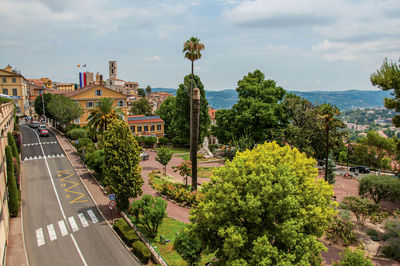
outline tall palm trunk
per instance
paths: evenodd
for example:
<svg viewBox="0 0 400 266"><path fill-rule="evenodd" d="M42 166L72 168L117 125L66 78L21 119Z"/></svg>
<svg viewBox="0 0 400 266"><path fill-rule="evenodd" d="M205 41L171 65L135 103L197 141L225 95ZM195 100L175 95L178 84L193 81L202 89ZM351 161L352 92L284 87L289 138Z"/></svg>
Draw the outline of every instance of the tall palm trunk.
<svg viewBox="0 0 400 266"><path fill-rule="evenodd" d="M190 152L192 164L192 190L195 191L197 190L197 153L198 141L199 131L200 109L200 91L198 88L194 88L196 89L193 89L193 115L192 120L193 120L192 124L193 130L191 141L191 147Z"/></svg>

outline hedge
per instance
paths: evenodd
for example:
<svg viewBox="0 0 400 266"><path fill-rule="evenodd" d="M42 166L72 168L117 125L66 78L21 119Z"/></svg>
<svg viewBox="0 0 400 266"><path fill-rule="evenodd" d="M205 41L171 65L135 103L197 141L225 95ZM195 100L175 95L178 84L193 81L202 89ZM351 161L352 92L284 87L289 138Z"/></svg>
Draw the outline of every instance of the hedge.
<svg viewBox="0 0 400 266"><path fill-rule="evenodd" d="M142 242L138 241L137 241L133 243L132 247L135 254L140 260L142 263L147 264L151 256L151 252L150 251Z"/></svg>
<svg viewBox="0 0 400 266"><path fill-rule="evenodd" d="M360 180L359 187L359 195L363 197L371 197L375 203L379 203L382 200L390 200L394 201L400 199L400 180L394 177L382 175L380 176L373 175L369 175L364 177Z"/></svg>
<svg viewBox="0 0 400 266"><path fill-rule="evenodd" d="M8 199L8 205L11 218L12 217L17 217L19 212L19 201L17 188L14 170L12 151L11 147L8 145L5 150L6 154L7 177Z"/></svg>
<svg viewBox="0 0 400 266"><path fill-rule="evenodd" d="M66 133L67 137L73 140L74 140L82 138L87 138L87 131L83 128L75 128L70 130Z"/></svg>
<svg viewBox="0 0 400 266"><path fill-rule="evenodd" d="M115 221L113 226L115 230L120 236L128 246L132 246L133 243L139 240L140 240L136 233L127 223L123 218L119 219L120 220Z"/></svg>

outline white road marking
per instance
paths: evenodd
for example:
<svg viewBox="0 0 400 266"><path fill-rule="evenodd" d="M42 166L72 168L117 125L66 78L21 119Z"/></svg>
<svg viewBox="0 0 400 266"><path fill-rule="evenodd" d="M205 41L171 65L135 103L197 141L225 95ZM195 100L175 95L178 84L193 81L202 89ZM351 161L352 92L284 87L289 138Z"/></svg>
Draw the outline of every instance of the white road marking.
<svg viewBox="0 0 400 266"><path fill-rule="evenodd" d="M24 161L27 160L29 159L26 157L25 157Z"/></svg>
<svg viewBox="0 0 400 266"><path fill-rule="evenodd" d="M51 241L55 240L56 238L57 240L56 232L55 232L53 224L49 224L48 226L47 224L47 229L49 234L50 240Z"/></svg>
<svg viewBox="0 0 400 266"><path fill-rule="evenodd" d="M71 226L73 232L78 231L79 229L77 225L73 216L72 216L68 218L68 220Z"/></svg>
<svg viewBox="0 0 400 266"><path fill-rule="evenodd" d="M61 233L62 236L64 236L68 234L68 232L66 228L66 226L63 220L59 220L61 221L58 221L58 223Z"/></svg>
<svg viewBox="0 0 400 266"><path fill-rule="evenodd" d="M83 226L83 227L87 227L89 225L84 215L82 214L84 213L78 213L78 216Z"/></svg>
<svg viewBox="0 0 400 266"><path fill-rule="evenodd" d="M40 228L36 230L37 243L39 247L40 246L41 246L45 244L45 242L42 228Z"/></svg>
<svg viewBox="0 0 400 266"><path fill-rule="evenodd" d="M88 265L84 258L82 253L80 249L78 248L77 249L77 250L79 254L84 265L86 266ZM76 247L78 247L78 245L77 244L75 239L73 235L71 233L70 237L71 235L71 238L73 241Z"/></svg>
<svg viewBox="0 0 400 266"><path fill-rule="evenodd" d="M98 221L97 217L96 216L92 210L88 210L87 213L88 213L90 217L93 222L93 223L97 223Z"/></svg>

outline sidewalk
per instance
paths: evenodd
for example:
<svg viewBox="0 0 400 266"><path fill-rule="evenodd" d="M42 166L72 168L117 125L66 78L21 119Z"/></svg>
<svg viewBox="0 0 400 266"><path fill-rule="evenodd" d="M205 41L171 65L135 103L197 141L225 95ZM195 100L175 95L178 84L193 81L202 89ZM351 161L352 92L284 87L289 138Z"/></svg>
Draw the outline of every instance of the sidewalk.
<svg viewBox="0 0 400 266"><path fill-rule="evenodd" d="M18 217L10 218L9 231L8 241L7 246L6 261L6 265L12 266L17 265L24 265L22 266L28 265L27 259L23 242L22 224L21 215L21 210ZM21 207L22 209L22 202Z"/></svg>

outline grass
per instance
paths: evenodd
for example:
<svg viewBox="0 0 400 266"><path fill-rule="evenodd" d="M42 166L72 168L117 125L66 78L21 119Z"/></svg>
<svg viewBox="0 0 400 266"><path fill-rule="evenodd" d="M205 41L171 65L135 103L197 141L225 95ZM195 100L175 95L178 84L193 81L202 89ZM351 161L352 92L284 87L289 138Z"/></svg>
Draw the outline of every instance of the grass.
<svg viewBox="0 0 400 266"><path fill-rule="evenodd" d="M157 236L155 239L151 239L153 245L158 251L166 261L170 265L188 265L182 258L173 248L173 243L175 239L177 233L187 226L185 225L187 224L168 217L164 218L163 222L159 228ZM203 265L211 260L213 254L202 257L199 265ZM166 244L160 243L160 235L170 240L170 242Z"/></svg>
<svg viewBox="0 0 400 266"><path fill-rule="evenodd" d="M212 173L214 168L216 167L198 167L198 177L203 178L210 178L213 173Z"/></svg>
<svg viewBox="0 0 400 266"><path fill-rule="evenodd" d="M183 158L184 161L190 161L190 153L183 153L185 154L181 154L177 156Z"/></svg>

